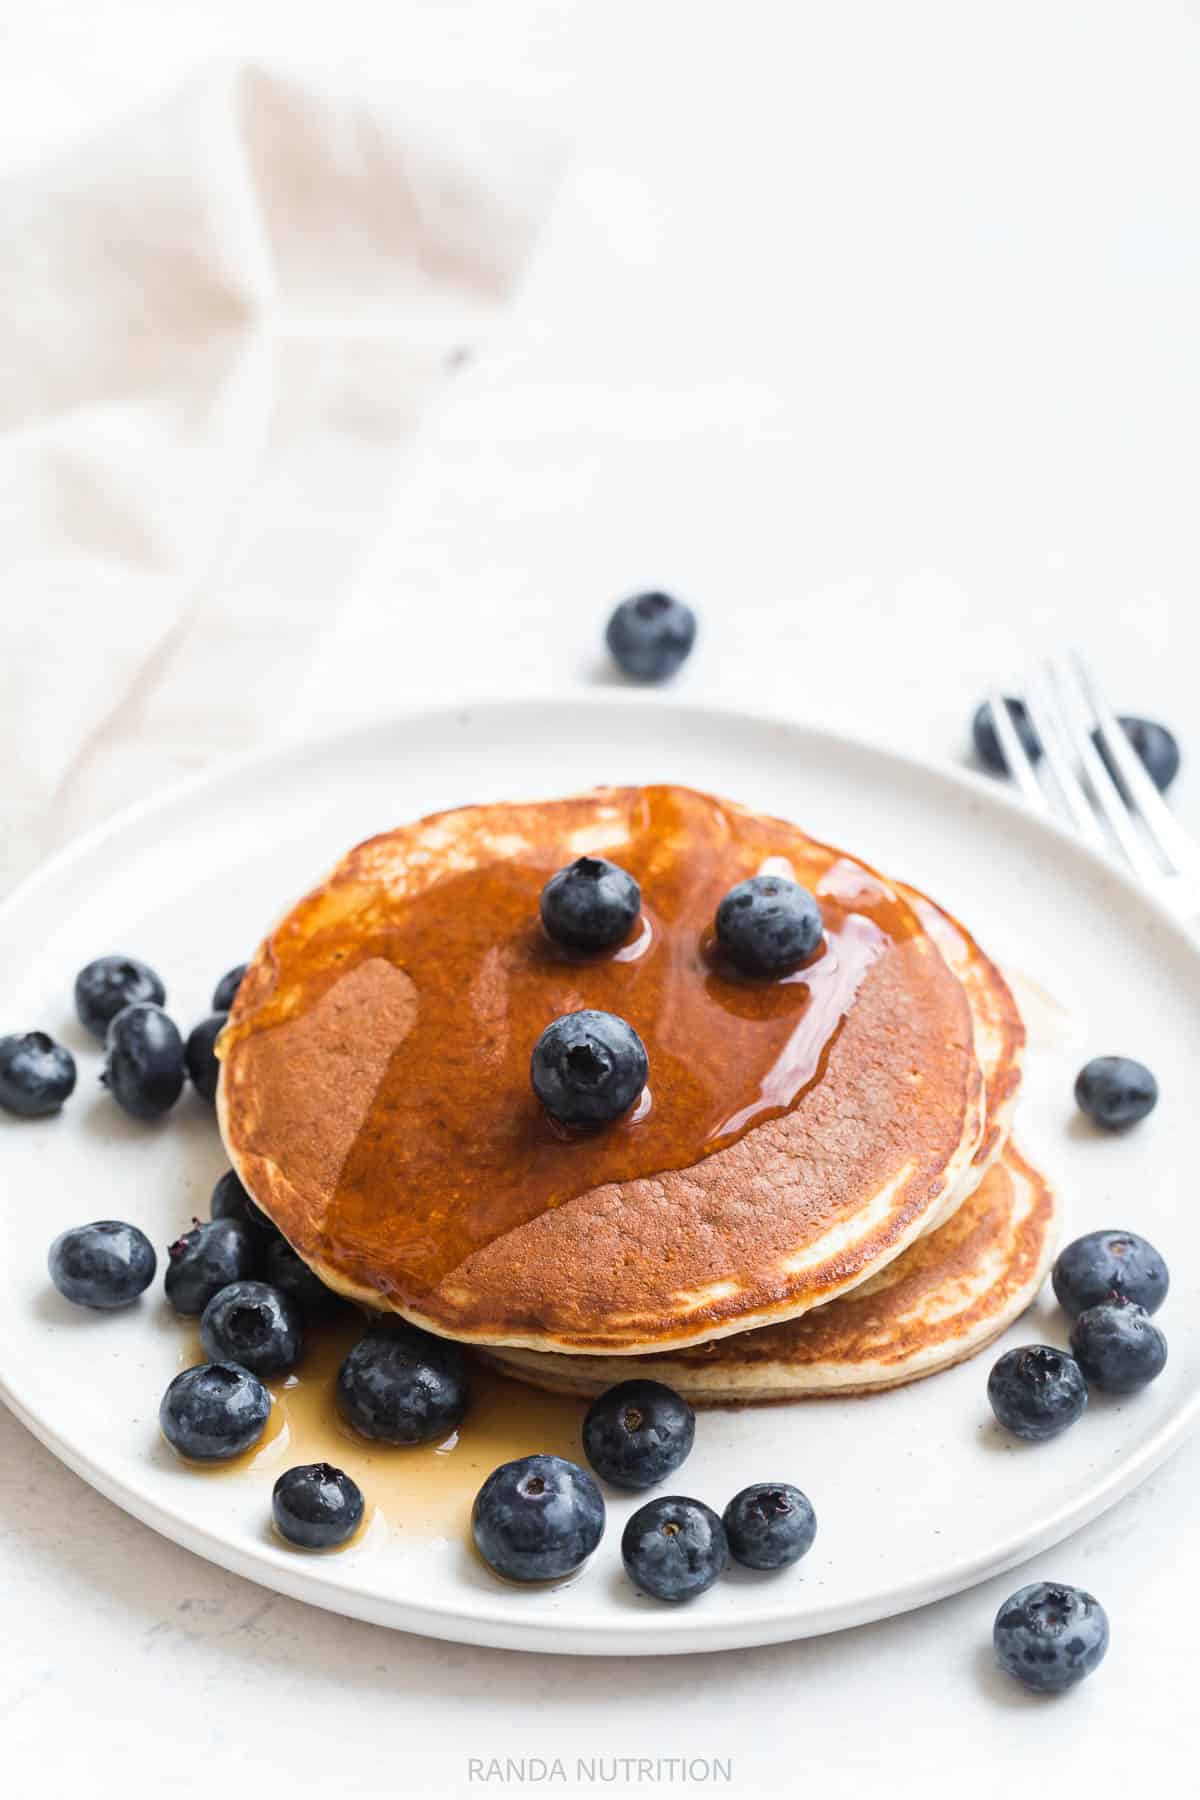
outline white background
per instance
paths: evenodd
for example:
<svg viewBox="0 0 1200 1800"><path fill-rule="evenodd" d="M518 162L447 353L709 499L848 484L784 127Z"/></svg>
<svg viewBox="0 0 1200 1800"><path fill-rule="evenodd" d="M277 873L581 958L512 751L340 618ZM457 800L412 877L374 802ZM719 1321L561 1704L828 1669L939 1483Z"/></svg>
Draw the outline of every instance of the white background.
<svg viewBox="0 0 1200 1800"><path fill-rule="evenodd" d="M1185 4L809 5L441 0L424 3L46 0L4 23L0 160L13 167L167 86L219 51L380 83L393 70L446 96L480 76L575 137L576 155L535 269L501 335L456 384L402 475L385 541L371 547L277 733L300 733L443 693L538 690L600 679L599 626L613 596L652 581L679 587L701 607L705 635L678 689L831 722L937 757L958 756L975 695L1063 641L1087 642L1120 704L1167 718L1195 751L1197 422L1200 415L1200 12ZM1019 1782L1108 1791L1130 1781L1168 1797L1193 1791L1197 1446L1185 1451L1112 1514L1025 1571L913 1616L823 1641L675 1662L566 1662L430 1644L324 1616L223 1575L139 1528L76 1481L7 1417L0 1419L0 1703L6 1783L17 1794L213 1792L301 1780L307 1792L466 1793L468 1756L732 1756L736 1792L1009 1794ZM997 1602L1020 1580L1048 1574L1089 1585L1110 1609L1115 1643L1103 1673L1060 1705L1027 1701L990 1671L988 1633ZM1176 790L1180 809L1200 831L1200 778L1188 769Z"/></svg>

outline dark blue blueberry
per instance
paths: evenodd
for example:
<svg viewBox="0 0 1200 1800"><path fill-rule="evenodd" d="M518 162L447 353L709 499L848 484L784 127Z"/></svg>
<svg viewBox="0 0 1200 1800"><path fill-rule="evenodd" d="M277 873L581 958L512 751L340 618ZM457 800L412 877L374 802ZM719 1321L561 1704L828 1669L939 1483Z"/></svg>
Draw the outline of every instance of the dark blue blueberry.
<svg viewBox="0 0 1200 1800"><path fill-rule="evenodd" d="M210 1214L213 1219L234 1219L248 1225L264 1239L273 1239L279 1235L275 1225L253 1200L244 1187L235 1171L231 1169L225 1172L215 1184L210 1201Z"/></svg>
<svg viewBox="0 0 1200 1800"><path fill-rule="evenodd" d="M1073 1317L1116 1296L1131 1299L1152 1315L1161 1305L1169 1288L1169 1273L1163 1257L1148 1241L1131 1231L1103 1230L1084 1235L1064 1248L1055 1262L1052 1279L1055 1294L1062 1308Z"/></svg>
<svg viewBox="0 0 1200 1800"><path fill-rule="evenodd" d="M715 915L718 945L741 971L760 976L775 976L789 972L811 956L821 942L824 928L820 907L811 893L785 877L759 874L736 885L722 898Z"/></svg>
<svg viewBox="0 0 1200 1800"><path fill-rule="evenodd" d="M286 1373L296 1366L303 1349L303 1324L299 1308L287 1295L258 1280L239 1280L221 1289L208 1303L200 1319L200 1342L205 1353L213 1362L234 1361L259 1376Z"/></svg>
<svg viewBox="0 0 1200 1800"><path fill-rule="evenodd" d="M627 599L618 605L610 617L606 631L606 642L613 659L627 676L642 682L660 682L675 674L693 649L696 633L696 616L689 606L663 593L648 592Z"/></svg>
<svg viewBox="0 0 1200 1800"><path fill-rule="evenodd" d="M363 1495L357 1484L341 1470L324 1462L294 1467L284 1472L275 1483L272 1496L272 1511L276 1529L287 1542L304 1549L325 1550L340 1546L350 1539L361 1523L364 1511Z"/></svg>
<svg viewBox="0 0 1200 1800"><path fill-rule="evenodd" d="M365 1338L395 1340L406 1346L409 1353L440 1361L465 1381L467 1364L460 1344L419 1328L398 1314L390 1312L378 1312L366 1314Z"/></svg>
<svg viewBox="0 0 1200 1800"><path fill-rule="evenodd" d="M1088 1381L1104 1391L1125 1394L1140 1390L1159 1376L1167 1362L1167 1340L1142 1306L1128 1299L1116 1298L1086 1309L1075 1321L1070 1340L1072 1351Z"/></svg>
<svg viewBox="0 0 1200 1800"><path fill-rule="evenodd" d="M260 1441L270 1413L271 1395L257 1376L236 1362L198 1364L178 1374L167 1388L160 1405L159 1423L166 1440L182 1455L196 1461L211 1462L228 1460Z"/></svg>
<svg viewBox="0 0 1200 1800"><path fill-rule="evenodd" d="M215 1013L227 1013L231 1010L239 987L246 972L247 964L240 964L229 970L216 985L212 997L212 1008Z"/></svg>
<svg viewBox="0 0 1200 1800"><path fill-rule="evenodd" d="M336 1391L339 1409L345 1421L367 1437L399 1445L417 1445L446 1438L458 1428L466 1413L469 1399L460 1357L453 1346L414 1329L400 1326L371 1331L350 1351L339 1372Z"/></svg>
<svg viewBox="0 0 1200 1800"><path fill-rule="evenodd" d="M1023 1587L1008 1598L998 1611L993 1630L994 1653L1001 1668L1032 1691L1046 1694L1062 1691L1076 1684L1101 1664L1109 1644L1109 1624L1103 1606L1088 1592L1063 1584L1039 1582Z"/></svg>
<svg viewBox="0 0 1200 1800"><path fill-rule="evenodd" d="M1095 1123L1109 1130L1123 1129L1143 1119L1154 1109L1158 1099L1158 1085L1151 1071L1139 1062L1125 1056L1103 1056L1090 1060L1079 1073L1075 1086L1075 1098L1080 1109Z"/></svg>
<svg viewBox="0 0 1200 1800"><path fill-rule="evenodd" d="M48 1255L49 1274L57 1290L70 1302L95 1309L108 1310L128 1306L150 1285L156 1270L156 1254L149 1240L139 1228L120 1221L105 1220L70 1229L55 1238Z"/></svg>
<svg viewBox="0 0 1200 1800"><path fill-rule="evenodd" d="M1128 740L1159 790L1166 791L1180 768L1180 754L1177 741L1171 732L1158 723L1133 716L1122 716L1119 722ZM985 700L977 709L972 720L972 735L978 760L994 774L1007 774L1007 764L994 724L989 703ZM1010 717L1025 750L1033 761L1040 760L1042 748L1024 701L1009 697L1006 702ZM1105 752L1098 731L1092 739L1115 781L1122 786L1120 773Z"/></svg>
<svg viewBox="0 0 1200 1800"><path fill-rule="evenodd" d="M134 1003L149 1003L161 1006L166 998L165 987L155 971L137 959L116 955L105 955L87 964L76 977L74 993L77 1015L85 1028L101 1041L105 1039L108 1026L118 1013Z"/></svg>
<svg viewBox="0 0 1200 1800"><path fill-rule="evenodd" d="M163 1116L179 1098L185 1079L184 1045L175 1023L155 1004L137 1003L118 1013L108 1027L105 1068L100 1079L123 1109L138 1120L151 1121Z"/></svg>
<svg viewBox="0 0 1200 1800"><path fill-rule="evenodd" d="M215 1053L215 1042L226 1022L226 1014L213 1014L196 1025L189 1034L185 1049L185 1060L188 1073L198 1093L211 1104L215 1102L220 1066Z"/></svg>
<svg viewBox="0 0 1200 1800"><path fill-rule="evenodd" d="M637 1491L654 1486L680 1467L694 1446L695 1416L691 1406L674 1389L651 1380L634 1379L614 1386L594 1400L585 1417L582 1436L584 1451L595 1472L616 1486Z"/></svg>
<svg viewBox="0 0 1200 1800"><path fill-rule="evenodd" d="M306 1313L316 1315L338 1310L344 1303L340 1296L327 1287L282 1236L276 1236L267 1244L263 1258L262 1276L271 1285L286 1294Z"/></svg>
<svg viewBox="0 0 1200 1800"><path fill-rule="evenodd" d="M972 723L972 734L977 757L984 767L995 774L1006 774L1008 766L994 724L990 704L985 700L976 710ZM1042 753L1042 748L1024 702L1009 696L1006 701L1009 715L1022 745L1032 760L1037 761Z"/></svg>
<svg viewBox="0 0 1200 1800"><path fill-rule="evenodd" d="M730 1501L724 1512L723 1519L731 1556L741 1564L757 1570L774 1570L795 1564L809 1551L815 1538L817 1526L815 1512L808 1498L795 1486L783 1483L758 1483L745 1488Z"/></svg>
<svg viewBox="0 0 1200 1800"><path fill-rule="evenodd" d="M0 1107L24 1117L44 1116L57 1112L73 1091L76 1083L76 1064L70 1052L44 1032L36 1031L0 1037Z"/></svg>
<svg viewBox="0 0 1200 1800"><path fill-rule="evenodd" d="M540 913L544 929L553 941L579 951L600 951L617 947L627 936L640 908L640 888L635 878L619 866L601 857L583 856L551 877L541 892Z"/></svg>
<svg viewBox="0 0 1200 1800"><path fill-rule="evenodd" d="M1047 1345L1030 1345L1010 1350L998 1359L989 1375L987 1393L998 1423L1019 1437L1029 1441L1045 1441L1059 1434L1080 1419L1087 1405L1087 1385L1078 1362L1062 1351Z"/></svg>
<svg viewBox="0 0 1200 1800"><path fill-rule="evenodd" d="M710 1589L728 1564L729 1548L723 1523L708 1506L694 1499L673 1496L652 1499L631 1516L622 1535L621 1552L625 1570L633 1584L656 1599L672 1602L686 1601Z"/></svg>
<svg viewBox="0 0 1200 1800"><path fill-rule="evenodd" d="M1159 723L1134 716L1122 716L1119 722L1127 738L1159 791L1164 793L1178 774L1181 758L1178 742L1172 733ZM1118 786L1124 787L1120 772L1105 751L1097 732L1094 736L1097 748Z"/></svg>
<svg viewBox="0 0 1200 1800"><path fill-rule="evenodd" d="M249 1226L239 1220L227 1218L199 1223L169 1246L164 1285L166 1296L175 1309L184 1315L200 1315L215 1295L233 1283L247 1279L256 1273L261 1254L261 1243Z"/></svg>
<svg viewBox="0 0 1200 1800"><path fill-rule="evenodd" d="M496 1573L512 1581L529 1582L560 1579L577 1571L599 1544L605 1527L606 1511L602 1494L591 1475L571 1462L554 1455L536 1454L501 1465L487 1478L474 1501L471 1524L473 1540L481 1557Z"/></svg>
<svg viewBox="0 0 1200 1800"><path fill-rule="evenodd" d="M640 1036L625 1020L606 1012L584 1009L558 1017L541 1034L531 1056L531 1078L534 1092L550 1114L565 1125L589 1125L611 1122L626 1113L643 1092L648 1074L648 1059Z"/></svg>

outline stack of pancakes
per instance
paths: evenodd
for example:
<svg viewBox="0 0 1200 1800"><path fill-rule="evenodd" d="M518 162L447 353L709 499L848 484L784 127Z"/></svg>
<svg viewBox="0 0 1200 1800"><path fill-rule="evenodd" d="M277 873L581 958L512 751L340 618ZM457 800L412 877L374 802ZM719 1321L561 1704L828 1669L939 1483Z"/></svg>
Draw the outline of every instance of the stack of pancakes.
<svg viewBox="0 0 1200 1800"><path fill-rule="evenodd" d="M638 1373L666 1380L696 1402L760 1401L894 1386L964 1359L996 1337L1033 1299L1052 1255L1054 1195L1008 1142L1025 1033L1008 985L963 927L926 897L788 824L683 787L611 788L563 801L456 809L360 844L273 931L254 956L220 1045L219 1121L232 1160L248 1190L325 1283L362 1303L481 1349L500 1369L538 1385L587 1395ZM529 1052L547 1022L583 1006L623 1015L647 1044L648 1089L626 1118L596 1131L568 1133L540 1110L529 1085ZM778 982L750 981L723 965L710 927L719 899L734 884L763 870L792 877L818 897L827 933L813 962ZM573 955L548 942L537 918L540 888L552 873L582 854L605 855L638 877L643 910L623 947L600 956Z"/></svg>

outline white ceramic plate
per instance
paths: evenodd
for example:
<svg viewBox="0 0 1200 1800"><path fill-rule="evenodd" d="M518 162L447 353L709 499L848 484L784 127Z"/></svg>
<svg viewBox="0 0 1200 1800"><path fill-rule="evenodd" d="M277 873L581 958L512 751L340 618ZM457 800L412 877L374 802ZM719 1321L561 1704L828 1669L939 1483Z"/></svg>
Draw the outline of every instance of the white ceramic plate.
<svg viewBox="0 0 1200 1800"><path fill-rule="evenodd" d="M123 817L57 858L0 911L2 1029L48 1028L79 1051L81 1089L58 1120L31 1123L0 1116L6 1215L0 1294L0 1392L32 1430L87 1481L157 1530L234 1571L303 1600L383 1624L467 1642L573 1653L667 1653L749 1645L828 1631L907 1609L973 1583L1048 1546L1125 1494L1173 1448L1200 1411L1200 1236L1194 1192L1200 1149L1194 1073L1200 1065L1200 954L1181 930L1110 868L1016 807L996 784L931 768L823 731L632 695L493 705L406 718L246 762ZM1130 1402L1095 1401L1083 1423L1052 1444L1025 1448L993 1427L983 1391L991 1355L906 1389L873 1398L701 1414L695 1451L675 1487L717 1506L752 1479L793 1479L813 1497L821 1525L815 1548L797 1569L775 1578L735 1571L692 1607L670 1610L634 1594L619 1569L619 1532L635 1501L613 1499L606 1539L584 1575L558 1590L524 1591L493 1581L457 1540L383 1531L350 1556L306 1559L275 1543L264 1528L267 1489L256 1479L197 1477L175 1462L156 1435L157 1400L175 1365L177 1334L156 1291L124 1314L92 1315L61 1302L44 1275L47 1244L65 1226L104 1216L130 1217L162 1247L206 1201L224 1160L210 1113L190 1094L161 1128L127 1121L94 1084L99 1058L70 1017L71 978L85 960L110 948L138 953L161 970L183 1027L204 1014L215 977L244 956L284 906L362 836L456 803L565 794L604 781L688 782L786 816L929 891L965 920L1009 971L1053 997L1049 1007L1025 984L1035 1039L1017 1138L1063 1186L1069 1234L1113 1224L1142 1230L1168 1255L1175 1283L1161 1318L1172 1348L1165 1376ZM1163 1099L1152 1120L1120 1140L1095 1134L1073 1111L1072 1080L1083 1057L1111 1050L1141 1056L1158 1071ZM1063 1317L1044 1299L1008 1339L1065 1341Z"/></svg>

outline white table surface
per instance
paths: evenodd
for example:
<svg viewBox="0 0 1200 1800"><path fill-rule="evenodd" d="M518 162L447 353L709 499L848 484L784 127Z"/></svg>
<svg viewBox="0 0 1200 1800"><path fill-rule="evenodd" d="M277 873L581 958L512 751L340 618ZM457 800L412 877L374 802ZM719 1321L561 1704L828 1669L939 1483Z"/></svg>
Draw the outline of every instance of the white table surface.
<svg viewBox="0 0 1200 1800"><path fill-rule="evenodd" d="M399 482L389 532L370 549L279 734L302 733L441 694L547 690L604 678L597 634L612 597L650 581L677 586L702 608L705 635L677 690L836 723L936 757L958 755L978 690L1065 640L1087 641L1119 702L1176 723L1193 755L1200 544L1195 529L1200 371L1199 16L1177 5L851 6L456 0L299 6L274 0L50 0L6 21L0 164L14 166L189 71L208 53L248 51L346 76L402 66L447 94L468 69L576 132L579 153L530 281L495 344L461 378ZM562 1758L569 1779L526 1786L578 1793L577 1757L732 1759L732 1792L994 1794L1040 1779L1066 1791L1195 1791L1194 1629L1200 1586L1194 1527L1200 1444L1193 1443L1113 1512L1024 1570L915 1615L816 1642L675 1661L565 1661L439 1645L340 1620L258 1590L160 1540L92 1493L5 1415L0 1418L0 1715L7 1791L26 1794L264 1791L287 1776L312 1793L474 1794L469 1758ZM1114 1644L1104 1672L1063 1703L1030 1702L990 1668L989 1622L1006 1591L1042 1574L1086 1584L1110 1609ZM1200 780L1192 764L1177 787L1178 809L1200 832Z"/></svg>

